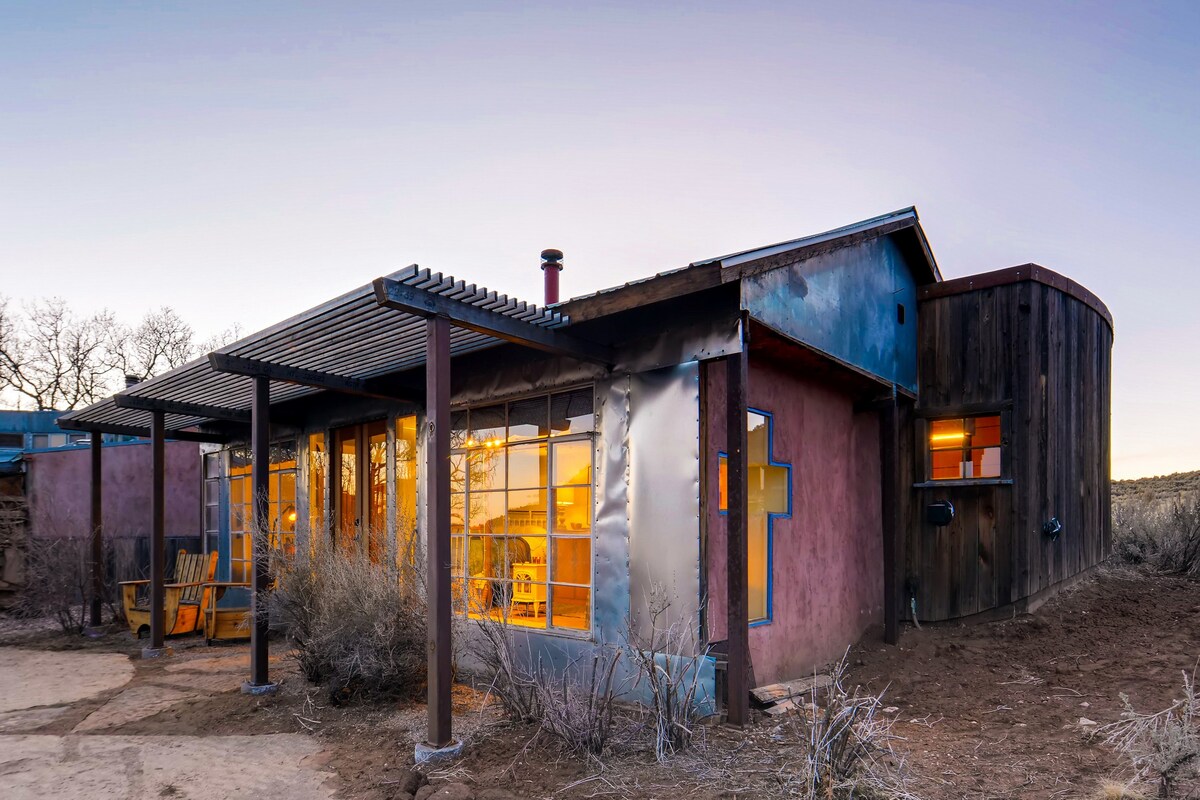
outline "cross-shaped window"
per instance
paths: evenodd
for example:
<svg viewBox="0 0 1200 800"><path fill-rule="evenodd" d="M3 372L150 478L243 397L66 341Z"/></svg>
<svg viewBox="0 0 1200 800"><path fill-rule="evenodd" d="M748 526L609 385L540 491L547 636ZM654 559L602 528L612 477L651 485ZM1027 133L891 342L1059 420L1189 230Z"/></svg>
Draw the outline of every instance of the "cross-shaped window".
<svg viewBox="0 0 1200 800"><path fill-rule="evenodd" d="M790 516L791 486L790 464L773 461L772 453L772 416L764 412L750 411L748 415L748 470L747 475L748 513L748 610L751 623L769 622L771 615L772 551L772 522L774 518ZM719 454L719 506L722 513L727 511L728 496L727 459L725 454Z"/></svg>

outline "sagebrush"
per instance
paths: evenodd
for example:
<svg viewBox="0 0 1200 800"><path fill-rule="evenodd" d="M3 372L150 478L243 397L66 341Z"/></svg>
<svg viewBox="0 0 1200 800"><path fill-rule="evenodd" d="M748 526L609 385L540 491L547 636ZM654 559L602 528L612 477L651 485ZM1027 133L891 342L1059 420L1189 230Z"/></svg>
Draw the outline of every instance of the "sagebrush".
<svg viewBox="0 0 1200 800"><path fill-rule="evenodd" d="M427 666L426 611L423 571L412 561L373 563L366 555L336 546L318 535L307 552L303 547L291 558L274 557L275 589L270 595L269 607L274 622L282 626L295 648L300 667L308 679L327 688L333 701L384 696L416 697L425 687Z"/></svg>
<svg viewBox="0 0 1200 800"><path fill-rule="evenodd" d="M1103 741L1130 759L1137 778L1156 787L1157 797L1163 800L1174 797L1181 783L1200 778L1200 700L1195 689L1195 675L1183 672L1183 697L1173 701L1169 708L1153 713L1139 713L1125 693L1119 694L1124 708L1120 720L1100 728L1095 735L1104 737Z"/></svg>
<svg viewBox="0 0 1200 800"><path fill-rule="evenodd" d="M1141 565L1162 572L1181 574L1200 574L1200 493L1189 492L1169 498L1149 497L1135 497L1113 504L1113 529L1114 551L1119 559L1127 563Z"/></svg>

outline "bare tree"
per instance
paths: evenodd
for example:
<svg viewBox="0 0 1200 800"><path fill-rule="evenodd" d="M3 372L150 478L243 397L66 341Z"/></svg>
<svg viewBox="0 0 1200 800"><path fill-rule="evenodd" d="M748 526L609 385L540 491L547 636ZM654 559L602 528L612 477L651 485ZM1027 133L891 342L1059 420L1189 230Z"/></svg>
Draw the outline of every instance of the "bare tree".
<svg viewBox="0 0 1200 800"><path fill-rule="evenodd" d="M105 311L85 319L74 315L61 298L42 299L26 305L24 316L13 313L6 298L0 298L0 388L7 388L33 403L38 410L69 409L94 402L107 394L109 377L113 369L106 345L109 331L113 326L112 316Z"/></svg>
<svg viewBox="0 0 1200 800"><path fill-rule="evenodd" d="M120 389L125 375L141 381L179 366L198 355L214 350L241 336L237 324L196 346L193 329L173 309L165 306L146 314L135 328L119 323L108 310L86 317L75 315L62 298L39 299L25 304L20 311L14 310L8 299L0 295L0 395L15 394L19 403L29 402L38 410L69 410L94 403Z"/></svg>
<svg viewBox="0 0 1200 800"><path fill-rule="evenodd" d="M196 356L206 354L217 350L242 338L242 328L240 324L234 323L233 325L211 336L207 339L199 343L196 349Z"/></svg>
<svg viewBox="0 0 1200 800"><path fill-rule="evenodd" d="M194 356L192 327L180 318L172 308L164 307L147 313L135 329L119 325L113 326L108 343L113 366L120 377L128 376L141 381L186 363Z"/></svg>

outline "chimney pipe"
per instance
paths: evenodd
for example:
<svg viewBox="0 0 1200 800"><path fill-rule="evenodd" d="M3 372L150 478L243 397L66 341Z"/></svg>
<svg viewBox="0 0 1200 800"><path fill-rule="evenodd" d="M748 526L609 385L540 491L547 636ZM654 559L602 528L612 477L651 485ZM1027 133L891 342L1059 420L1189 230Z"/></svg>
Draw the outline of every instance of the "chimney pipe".
<svg viewBox="0 0 1200 800"><path fill-rule="evenodd" d="M561 261L564 255L559 249L546 249L541 252L542 263L541 268L544 273L544 305L551 305L559 302L559 274L563 268Z"/></svg>
<svg viewBox="0 0 1200 800"><path fill-rule="evenodd" d="M140 376L127 374L124 376L125 388L127 389L139 384L141 381Z"/></svg>

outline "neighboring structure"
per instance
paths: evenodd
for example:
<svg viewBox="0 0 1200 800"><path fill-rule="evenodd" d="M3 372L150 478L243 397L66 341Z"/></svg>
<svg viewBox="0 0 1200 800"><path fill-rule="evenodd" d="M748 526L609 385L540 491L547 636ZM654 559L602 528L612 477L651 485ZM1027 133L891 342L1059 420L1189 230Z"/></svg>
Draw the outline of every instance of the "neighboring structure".
<svg viewBox="0 0 1200 800"><path fill-rule="evenodd" d="M91 532L90 505L90 456L91 434L60 429L55 422L64 412L0 410L0 604L7 604L25 583L25 552L32 541L59 538L87 539ZM103 501L110 536L105 567L112 581L143 577L149 565L149 483L141 479L150 467L150 444L129 435L101 434L105 458L102 478L108 488ZM172 550L181 547L195 552L203 548L200 527L200 468L197 443L171 442L166 445L170 507L168 529Z"/></svg>
<svg viewBox="0 0 1200 800"><path fill-rule="evenodd" d="M449 609L508 615L532 651L552 660L619 637L627 623L644 627L651 595L662 595L728 668L730 720L745 720L748 686L807 674L880 622L892 643L913 599L924 618L949 618L1021 600L1092 565L1107 549L1109 320L1099 300L1041 268L979 291L966 279L943 283L913 208L831 232L719 258L542 309L412 266L62 419L66 428L210 440L205 457L205 534L222 555L223 577L262 580L251 562L252 496L264 502L263 536L282 543L318 534L379 560L400 558L418 531L430 554L431 744L448 741ZM266 684L265 627L256 632L252 685ZM1069 396L1037 404L1029 391L1050 392L1080 380ZM1063 527L1038 539L1027 529L1056 517ZM549 250L547 280L557 279L559 253Z"/></svg>

